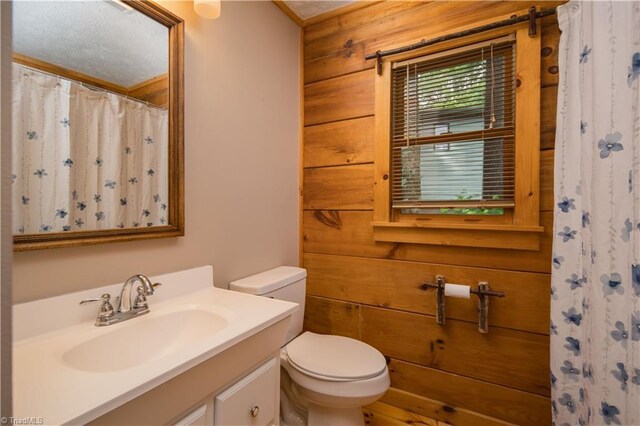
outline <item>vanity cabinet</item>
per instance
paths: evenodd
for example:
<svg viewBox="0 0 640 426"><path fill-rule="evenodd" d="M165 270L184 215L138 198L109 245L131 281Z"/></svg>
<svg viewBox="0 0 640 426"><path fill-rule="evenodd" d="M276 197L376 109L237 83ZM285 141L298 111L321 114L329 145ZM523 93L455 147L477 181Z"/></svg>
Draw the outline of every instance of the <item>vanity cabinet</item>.
<svg viewBox="0 0 640 426"><path fill-rule="evenodd" d="M145 426L159 425L204 426L262 426L279 424L280 348L286 336L289 317L247 338L168 381L160 385L89 423L93 425ZM252 416L251 410L258 406L256 418Z"/></svg>
<svg viewBox="0 0 640 426"><path fill-rule="evenodd" d="M278 412L279 378L279 363L273 358L217 396L214 401L214 426L248 425L273 425Z"/></svg>
<svg viewBox="0 0 640 426"><path fill-rule="evenodd" d="M263 426L271 422L278 423L280 351L288 333L290 317L298 308L296 304L212 287L212 268L208 266L152 278L163 283L163 293L159 291L157 303L149 314L108 327L94 327L96 310L77 311L78 301L100 294L113 293L123 287L119 284L14 306L15 335L20 337L14 344L14 415L18 417L41 416L47 424L84 424L110 426L213 425L216 397L219 422ZM42 316L42 312L51 313L51 321L33 321Z"/></svg>
<svg viewBox="0 0 640 426"><path fill-rule="evenodd" d="M210 404L205 404L200 406L173 424L173 426L204 426L208 424L208 418L212 408Z"/></svg>
<svg viewBox="0 0 640 426"><path fill-rule="evenodd" d="M210 396L201 404L171 424L175 426L202 426L206 425L223 426L267 426L278 424L279 386L280 365L277 357L273 357L237 381L221 392Z"/></svg>

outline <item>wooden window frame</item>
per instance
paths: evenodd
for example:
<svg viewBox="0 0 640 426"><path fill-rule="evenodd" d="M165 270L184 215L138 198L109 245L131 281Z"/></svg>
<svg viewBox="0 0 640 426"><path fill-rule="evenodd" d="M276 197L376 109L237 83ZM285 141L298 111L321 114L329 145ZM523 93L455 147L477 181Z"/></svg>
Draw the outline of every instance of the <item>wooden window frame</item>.
<svg viewBox="0 0 640 426"><path fill-rule="evenodd" d="M544 229L539 221L540 117L540 56L541 40L539 23L536 37L529 36L528 22L442 43L422 49L383 58L381 75L376 76L375 89L375 118L374 207L373 232L375 241L530 250L540 250L540 238ZM501 217L456 215L418 215L394 214L391 205L391 81L393 63L493 39L515 33L516 58L515 121L515 206Z"/></svg>

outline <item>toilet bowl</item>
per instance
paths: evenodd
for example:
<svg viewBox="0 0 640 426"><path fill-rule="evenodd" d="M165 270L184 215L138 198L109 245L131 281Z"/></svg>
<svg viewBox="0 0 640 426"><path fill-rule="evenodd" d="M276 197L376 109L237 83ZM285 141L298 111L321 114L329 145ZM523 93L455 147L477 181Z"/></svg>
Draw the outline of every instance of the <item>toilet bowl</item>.
<svg viewBox="0 0 640 426"><path fill-rule="evenodd" d="M291 318L286 345L281 350L281 412L282 424L286 426L324 426L364 426L362 406L372 403L382 396L389 388L390 380L385 358L378 350L363 342L346 337L305 332L301 334L305 299L306 269L285 266L277 268L230 283L230 289L300 303L301 309Z"/></svg>
<svg viewBox="0 0 640 426"><path fill-rule="evenodd" d="M374 402L384 394L390 385L390 381L385 359L379 351L364 343L351 338L305 332L281 350L281 365L290 377L294 392L308 411L308 425L360 425L364 423L362 415L362 406Z"/></svg>

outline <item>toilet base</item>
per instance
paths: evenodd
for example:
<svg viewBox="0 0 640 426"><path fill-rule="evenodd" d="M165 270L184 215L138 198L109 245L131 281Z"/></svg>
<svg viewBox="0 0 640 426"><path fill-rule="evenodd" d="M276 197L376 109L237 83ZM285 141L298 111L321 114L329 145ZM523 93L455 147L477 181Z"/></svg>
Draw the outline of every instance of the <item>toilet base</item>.
<svg viewBox="0 0 640 426"><path fill-rule="evenodd" d="M308 411L308 426L325 426L329 425L334 426L364 426L364 419L361 407L353 408L338 408L334 407L330 408L313 404L309 404Z"/></svg>

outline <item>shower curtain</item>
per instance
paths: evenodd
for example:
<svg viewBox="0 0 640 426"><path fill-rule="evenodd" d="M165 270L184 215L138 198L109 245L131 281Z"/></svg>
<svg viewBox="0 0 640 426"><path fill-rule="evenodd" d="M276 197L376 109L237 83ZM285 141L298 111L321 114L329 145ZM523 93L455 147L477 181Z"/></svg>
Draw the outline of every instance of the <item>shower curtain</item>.
<svg viewBox="0 0 640 426"><path fill-rule="evenodd" d="M574 0L558 8L558 17L562 33L559 52L560 72L555 157L555 215L553 253L551 314L551 370L552 412L555 425L640 425L640 63L640 2L578 2Z"/></svg>
<svg viewBox="0 0 640 426"><path fill-rule="evenodd" d="M13 64L13 104L12 108L13 142L13 234L26 234L151 226L165 224L167 219L168 177L168 114L166 110L101 90L94 90L77 83Z"/></svg>

